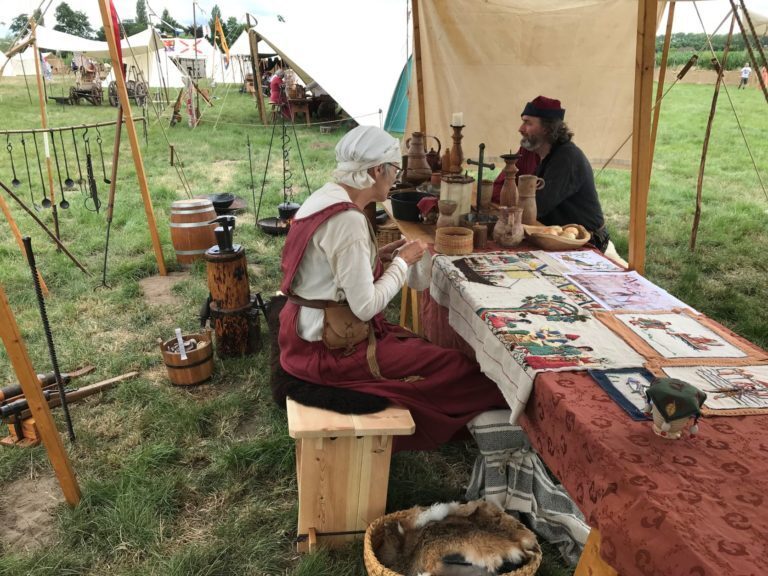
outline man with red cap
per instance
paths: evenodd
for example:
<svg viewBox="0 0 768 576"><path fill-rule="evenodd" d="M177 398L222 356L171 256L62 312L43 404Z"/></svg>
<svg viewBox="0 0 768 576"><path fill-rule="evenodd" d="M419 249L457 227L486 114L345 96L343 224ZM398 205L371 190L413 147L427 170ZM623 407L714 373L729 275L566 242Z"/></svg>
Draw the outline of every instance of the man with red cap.
<svg viewBox="0 0 768 576"><path fill-rule="evenodd" d="M537 209L539 221L546 225L582 224L592 235L591 243L603 253L610 247L609 253L617 255L604 224L604 216L595 186L592 168L584 153L572 142L573 133L564 121L565 112L559 100L539 96L527 103L521 115L522 121L519 131L522 136L521 147L527 151L535 153L540 161L534 173L545 180L543 188L537 192Z"/></svg>

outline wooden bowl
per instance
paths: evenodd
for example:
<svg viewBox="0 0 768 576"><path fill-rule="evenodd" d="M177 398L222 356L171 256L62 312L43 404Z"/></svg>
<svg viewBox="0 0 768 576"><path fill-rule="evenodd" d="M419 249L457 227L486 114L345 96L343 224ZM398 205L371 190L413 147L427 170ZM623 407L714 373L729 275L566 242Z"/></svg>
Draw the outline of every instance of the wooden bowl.
<svg viewBox="0 0 768 576"><path fill-rule="evenodd" d="M568 238L557 235L545 233L544 230L552 227L545 226L541 227L533 226L524 226L527 237L538 246L546 250L551 250L555 251L564 250L570 250L580 248L590 240L591 234L582 225L576 224L567 224L560 228L574 227L578 229L579 233L575 239Z"/></svg>

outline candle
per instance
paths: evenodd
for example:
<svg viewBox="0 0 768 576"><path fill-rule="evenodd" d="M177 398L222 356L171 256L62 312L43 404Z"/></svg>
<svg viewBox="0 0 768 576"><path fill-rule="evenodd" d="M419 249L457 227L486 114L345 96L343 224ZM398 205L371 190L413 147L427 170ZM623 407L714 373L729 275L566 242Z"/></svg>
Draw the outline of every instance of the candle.
<svg viewBox="0 0 768 576"><path fill-rule="evenodd" d="M452 120L451 125L454 126L463 126L463 113L461 112L456 112L452 114Z"/></svg>

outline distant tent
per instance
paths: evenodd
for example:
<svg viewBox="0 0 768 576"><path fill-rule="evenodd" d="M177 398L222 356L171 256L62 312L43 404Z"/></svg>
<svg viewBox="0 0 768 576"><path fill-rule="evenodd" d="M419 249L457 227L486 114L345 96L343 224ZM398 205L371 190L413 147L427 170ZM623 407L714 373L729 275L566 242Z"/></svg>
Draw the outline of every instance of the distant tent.
<svg viewBox="0 0 768 576"><path fill-rule="evenodd" d="M130 69L132 65L151 87L184 87L183 76L177 67L167 58L163 42L156 30L148 26L146 30L122 40L123 59ZM41 26L36 27L37 46L42 49L80 53L92 58L110 59L108 43L78 37ZM19 67L14 65L14 70L19 74ZM107 79L108 82L114 77L110 75ZM23 54L32 53L29 49Z"/></svg>
<svg viewBox="0 0 768 576"><path fill-rule="evenodd" d="M412 72L413 58L410 56L407 62L403 69L394 92L385 121L384 129L391 132L405 133L408 111L408 89Z"/></svg>

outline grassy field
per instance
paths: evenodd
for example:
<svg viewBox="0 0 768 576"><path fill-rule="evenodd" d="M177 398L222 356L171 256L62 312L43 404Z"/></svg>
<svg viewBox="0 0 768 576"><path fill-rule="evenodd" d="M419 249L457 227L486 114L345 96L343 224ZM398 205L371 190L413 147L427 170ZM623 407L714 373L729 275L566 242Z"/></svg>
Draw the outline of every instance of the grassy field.
<svg viewBox="0 0 768 576"><path fill-rule="evenodd" d="M147 305L138 282L157 270L127 140L124 136L116 209L109 255L108 288L99 288L105 236L104 216L88 211L78 190L69 194L71 209L60 211L62 239L94 276L82 274L15 205L11 207L21 231L33 237L38 266L51 292L47 305L60 364L65 371L90 362L98 368L83 384L138 369L142 376L71 408L78 441L67 448L83 492L83 503L75 510L59 505L46 545L27 552L0 539L0 574L170 575L279 574L345 576L364 574L360 544L341 551L297 557L292 548L297 510L293 447L283 413L272 405L267 382L267 355L217 362L213 382L190 390L169 387L155 340L170 337L174 327L196 329L198 309L207 292L204 266L198 264L174 288L175 304ZM712 92L711 87L679 85L664 102L649 204L647 276L691 305L761 345L768 345L766 265L760 249L766 240L767 198L757 179L726 99L722 98L711 142L704 189L704 208L696 253L688 250L701 145ZM168 225L171 201L187 196L170 160L163 129L180 155L194 195L229 190L251 201L246 136L251 136L257 196L267 159L271 129L257 126L254 101L233 89L217 88L214 108L206 109L201 125L192 132L185 123L169 129L167 112L159 123L151 112L147 142L142 148L161 239L169 270L176 270ZM393 459L388 510L460 498L475 456L471 445L457 444L434 453L398 454ZM48 371L49 363L29 271L4 219L0 221L0 277L37 371ZM235 239L247 249L252 292L271 293L278 287L281 240L257 233L251 210L238 219ZM597 180L609 227L620 252L626 254L629 207L629 173L606 170ZM44 450L0 449L0 487L34 485L51 475ZM310 188L324 183L333 164L333 147L343 131L321 136L317 128L296 127ZM763 143L768 121L761 93L730 90L758 166L765 167L768 153ZM38 127L36 100L30 105L22 79L0 82L0 129ZM52 127L115 119L115 109L84 104L78 107L50 106L49 119ZM280 196L281 170L275 141L261 215L275 215ZM12 140L21 196L29 201L26 174L18 140ZM540 575L567 575L555 551L547 549ZM294 146L291 155L299 200L307 195ZM15 379L4 349L0 348L0 384ZM8 154L0 154L0 180L11 181ZM102 130L108 171L113 130ZM32 198L43 198L34 162ZM92 139L96 177L102 177L98 151ZM105 199L108 187L99 180L99 192ZM74 166L72 149L67 150L72 173ZM50 225L50 210L40 215Z"/></svg>

